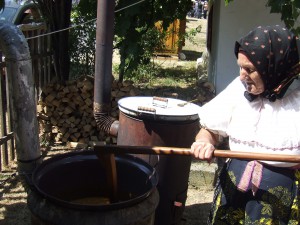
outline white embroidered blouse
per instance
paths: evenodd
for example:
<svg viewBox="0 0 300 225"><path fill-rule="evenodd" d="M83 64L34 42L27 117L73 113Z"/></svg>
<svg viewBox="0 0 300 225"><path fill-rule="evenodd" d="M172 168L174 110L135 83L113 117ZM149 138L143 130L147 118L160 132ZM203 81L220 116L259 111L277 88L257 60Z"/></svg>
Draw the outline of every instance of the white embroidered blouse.
<svg viewBox="0 0 300 225"><path fill-rule="evenodd" d="M259 97L250 103L244 96L245 89L238 76L234 81L229 84L227 88L210 101L201 107L199 114L201 125L207 129L224 137L229 137L229 146L232 151L239 151L277 154L300 155L300 83L297 79L292 84L283 98L272 103L267 99ZM271 164L278 167L289 167L297 165L297 163L277 162L268 161L267 164Z"/></svg>

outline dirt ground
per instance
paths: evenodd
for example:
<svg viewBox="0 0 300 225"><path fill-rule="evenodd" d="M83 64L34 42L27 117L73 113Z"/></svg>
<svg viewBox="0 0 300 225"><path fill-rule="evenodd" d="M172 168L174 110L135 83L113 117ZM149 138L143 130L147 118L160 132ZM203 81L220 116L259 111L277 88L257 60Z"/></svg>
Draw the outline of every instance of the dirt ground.
<svg viewBox="0 0 300 225"><path fill-rule="evenodd" d="M31 225L30 214L27 205L27 187L24 183L23 176L16 172L16 165L12 164L10 168L0 173L0 225ZM211 183L201 182L197 184L192 182L189 182L185 211L182 220L182 225L194 225L205 224L208 213L213 196L213 192ZM201 26L201 31L198 35L195 40L199 44L197 47L197 52L203 52L205 48L205 45L202 40L206 38L206 20L189 19L187 22L187 29L194 28ZM53 154L63 151L69 151L63 147L58 147L52 146L50 150L46 154ZM192 43L186 42L185 51L188 55L195 48ZM181 63L184 61L172 61L175 63ZM191 180L194 175L190 175ZM198 174L197 172L192 174Z"/></svg>

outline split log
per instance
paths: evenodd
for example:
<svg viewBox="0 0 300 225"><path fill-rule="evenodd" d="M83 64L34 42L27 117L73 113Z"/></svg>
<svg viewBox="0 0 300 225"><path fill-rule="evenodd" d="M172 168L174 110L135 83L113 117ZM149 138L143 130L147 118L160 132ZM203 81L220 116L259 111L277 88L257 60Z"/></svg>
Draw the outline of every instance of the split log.
<svg viewBox="0 0 300 225"><path fill-rule="evenodd" d="M106 134L98 130L93 113L93 103L94 81L93 77L85 76L75 80L69 81L64 85L56 83L51 83L42 89L42 93L38 103L38 117L40 124L40 136L43 135L48 137L52 137L52 141L66 143L77 143L82 142L85 144L107 140ZM119 82L114 80L112 84L112 90L111 94L112 98L112 105L110 115L115 118L118 119L119 112L117 102L121 98L127 96L133 96L132 93L139 93L138 90L134 90L133 82L129 81ZM115 139L109 139L115 141Z"/></svg>

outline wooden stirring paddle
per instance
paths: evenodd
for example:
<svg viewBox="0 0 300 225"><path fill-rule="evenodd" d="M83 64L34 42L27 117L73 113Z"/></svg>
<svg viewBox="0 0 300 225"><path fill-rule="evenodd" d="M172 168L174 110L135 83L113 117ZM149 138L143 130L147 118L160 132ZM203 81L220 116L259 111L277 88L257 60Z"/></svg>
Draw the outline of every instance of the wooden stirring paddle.
<svg viewBox="0 0 300 225"><path fill-rule="evenodd" d="M104 167L107 179L107 186L109 193L110 202L117 202L118 200L117 180L117 172L115 159L115 155L111 153L105 154L99 154L101 153L96 151L96 154L100 162Z"/></svg>
<svg viewBox="0 0 300 225"><path fill-rule="evenodd" d="M189 148L164 147L156 146L152 147L148 146L136 146L114 145L95 145L94 150L97 155L112 154L123 154L127 153L132 154L144 154L175 155L193 155ZM221 150L214 150L214 157L229 158L233 158L249 160L277 161L282 162L287 162L300 163L300 155L290 155L278 154L256 153L239 151Z"/></svg>

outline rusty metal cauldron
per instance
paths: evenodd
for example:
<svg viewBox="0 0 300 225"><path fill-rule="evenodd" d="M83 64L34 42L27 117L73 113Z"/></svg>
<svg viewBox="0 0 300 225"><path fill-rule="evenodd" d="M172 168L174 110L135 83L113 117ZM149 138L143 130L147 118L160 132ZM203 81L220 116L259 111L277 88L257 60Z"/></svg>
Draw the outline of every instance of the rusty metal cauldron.
<svg viewBox="0 0 300 225"><path fill-rule="evenodd" d="M170 98L150 97L128 97L120 99L118 103L120 112L119 117L119 127L117 141L117 145L142 146L155 146L190 147L196 135L200 128L199 123L199 118L198 114L199 106L182 100ZM160 155L137 155L155 168L158 173L159 179L157 188L160 196L160 201L155 214L156 214L155 225L167 225L180 223L185 206L185 202L187 197L188 181L191 163L191 156L186 156L174 155L170 156Z"/></svg>
<svg viewBox="0 0 300 225"><path fill-rule="evenodd" d="M44 161L34 172L31 179L31 188L29 192L27 201L29 210L31 211L32 225L117 225L125 224L132 225L153 225L155 218L155 210L158 204L159 196L156 186L158 180L155 169L141 159L130 155L124 155L115 157L118 174L118 200L114 202L107 202L108 191L106 170L100 162L94 151L86 150L58 155Z"/></svg>

